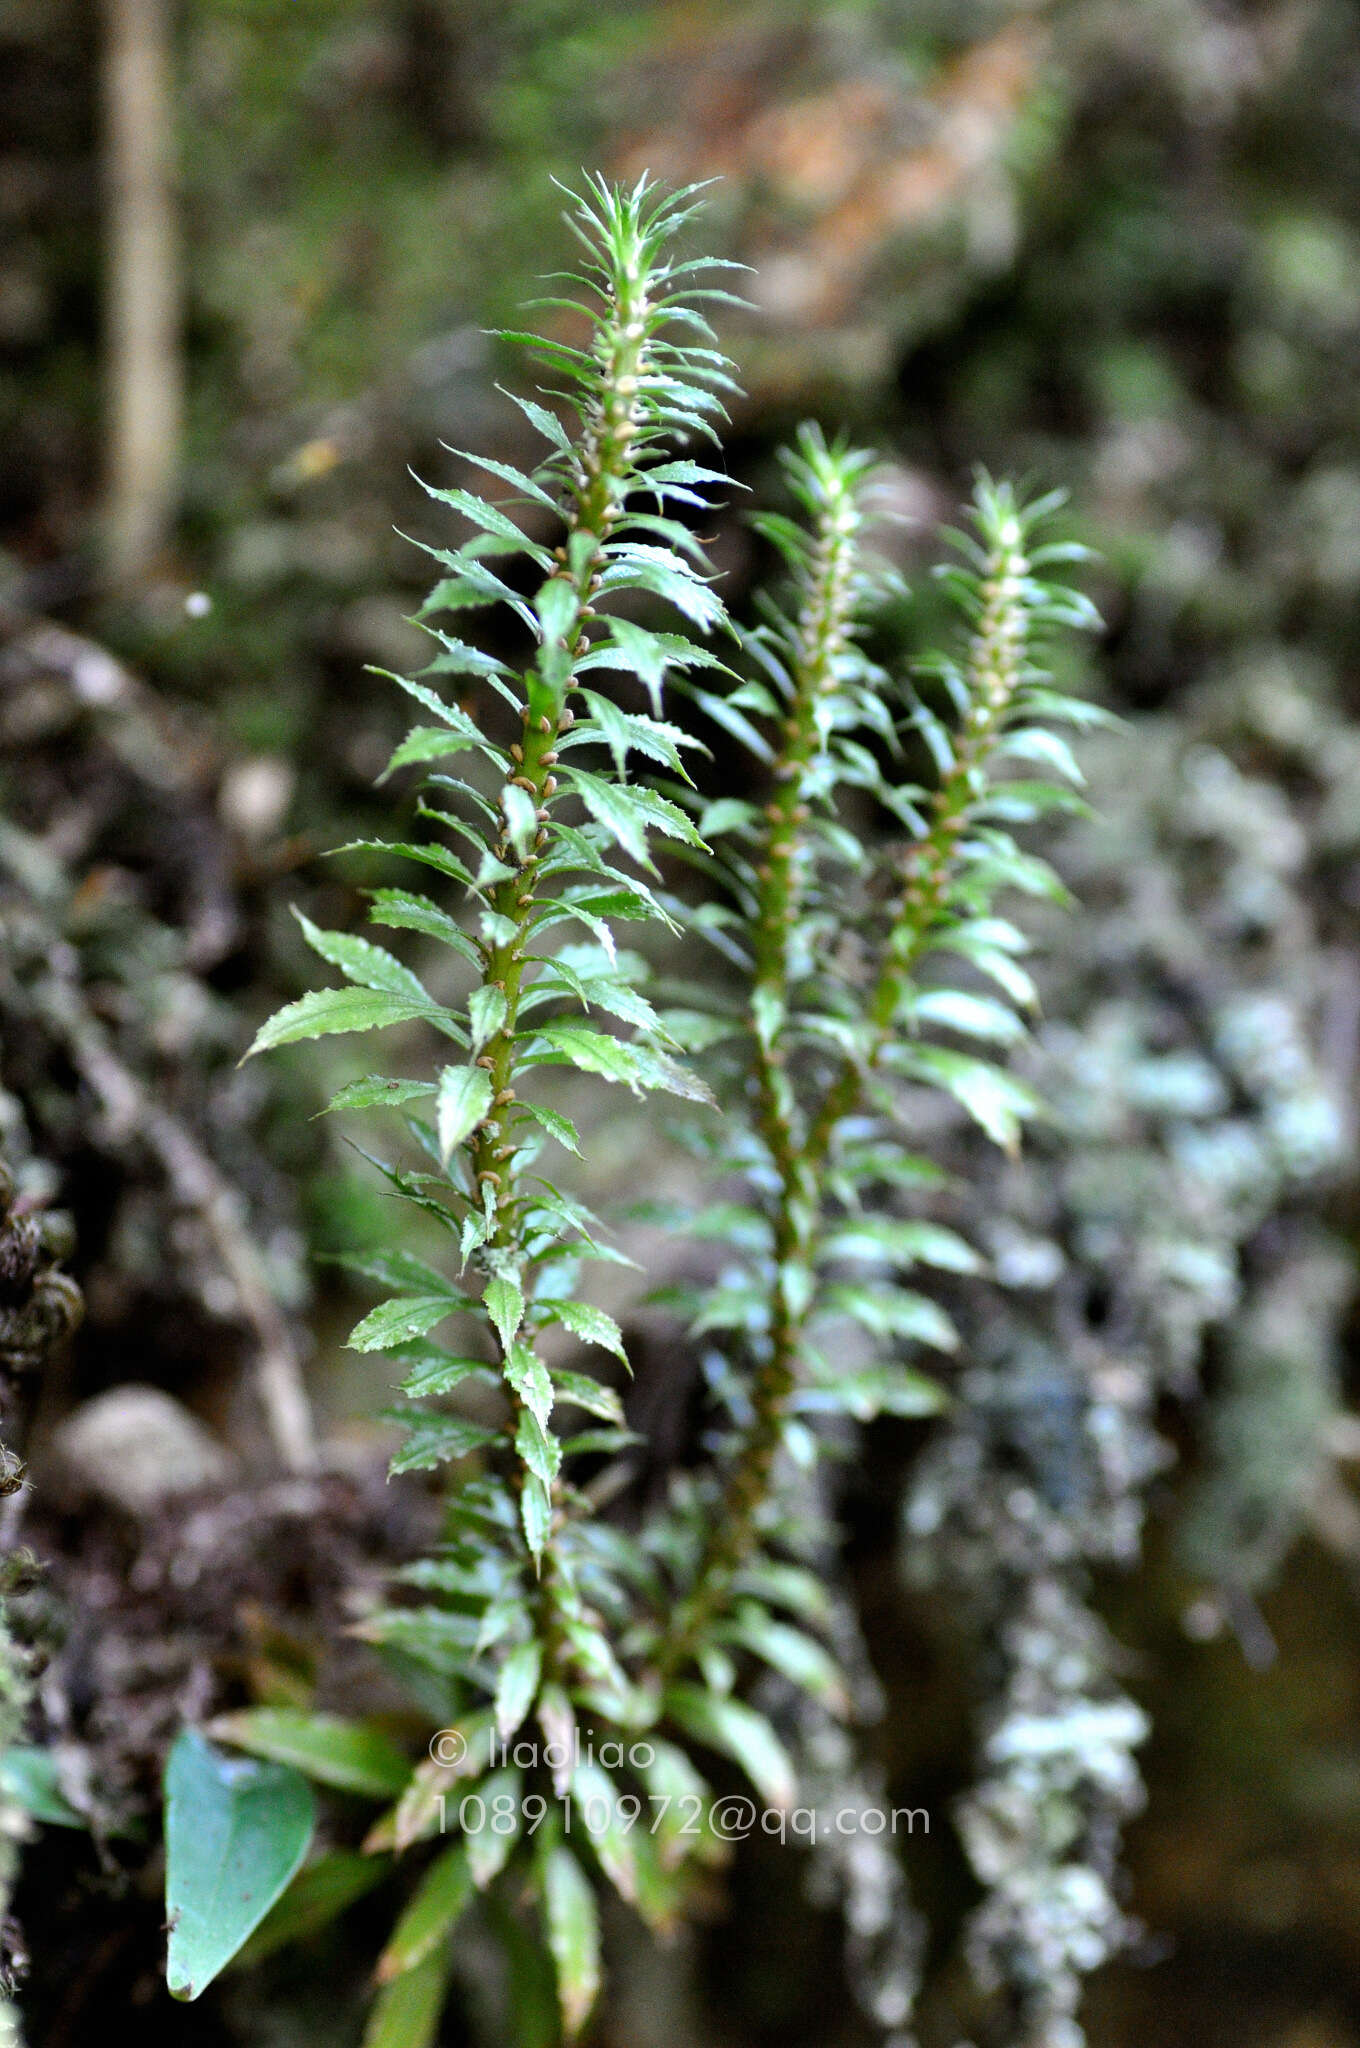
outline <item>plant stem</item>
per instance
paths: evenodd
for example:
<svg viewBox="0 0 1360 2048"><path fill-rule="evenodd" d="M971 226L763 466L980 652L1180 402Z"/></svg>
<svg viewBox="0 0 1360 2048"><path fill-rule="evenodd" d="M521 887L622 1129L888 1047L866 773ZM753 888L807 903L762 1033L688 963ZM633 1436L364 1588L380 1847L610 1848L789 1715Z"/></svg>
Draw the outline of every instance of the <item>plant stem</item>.
<svg viewBox="0 0 1360 2048"><path fill-rule="evenodd" d="M527 676L519 742L511 749L516 768L512 783L531 797L539 827L534 844L519 861L504 830L495 848L496 857L515 870L492 887L489 906L508 933L484 946L483 986L500 991L506 1001L503 1021L475 1063L490 1074L492 1107L472 1146L473 1187L479 1199L492 1189L492 1227L486 1246L489 1264L523 1260L523 1203L516 1197L514 1123L517 1026L540 860L549 838L547 826L556 785L557 742L576 717L566 700L571 684L551 693L553 712L534 710L544 699ZM565 538L556 551L559 577L571 586L576 606L564 636L568 672L585 648L608 540L621 513L635 472L630 449L644 418L640 393L647 373L646 335L649 307L645 269L620 267L600 329L598 387L584 425ZM557 1615L560 1604L556 1559L548 1545L540 1568L537 1604L547 1672L555 1669L564 1646ZM510 1346L501 1343L503 1375L516 1434L528 1406L504 1372ZM512 1484L522 1494L526 1473L516 1458ZM551 1495L560 1514L560 1489L554 1484Z"/></svg>
<svg viewBox="0 0 1360 2048"><path fill-rule="evenodd" d="M857 543L864 516L849 473L829 459L816 475L820 490L814 538L806 569L791 675L793 687L766 817L764 856L757 870L753 990L758 1126L780 1180L774 1216L772 1315L768 1350L754 1379L752 1416L726 1480L723 1499L694 1583L663 1653L663 1669L672 1671L682 1661L750 1548L795 1381L797 1355L812 1285L811 1264L819 1212L818 1187L802 1142L801 1119L779 1038L790 995L789 944L804 894L809 787L822 738L817 716L819 704L837 688L836 661L851 633L860 586Z"/></svg>
<svg viewBox="0 0 1360 2048"><path fill-rule="evenodd" d="M874 1035L864 1067L848 1058L809 1129L805 1152L809 1170L819 1175L840 1121L858 1107L865 1070L874 1066L892 1037L912 969L946 908L955 870L955 852L971 810L983 793L986 766L1019 683L1024 660L1027 616L1022 597L1028 570L1020 521L1013 516L999 527L988 553L981 592L982 609L971 643L968 663L969 705L953 747L952 763L930 801L926 833L906 850L902 885L887 951L868 1009Z"/></svg>
<svg viewBox="0 0 1360 2048"><path fill-rule="evenodd" d="M866 1061L846 1060L811 1124L803 1128L773 1029L762 1030L761 999L782 1020L788 994L788 934L799 911L801 831L808 815L803 789L816 746L815 705L822 692L834 686L832 661L853 620L853 538L859 522L852 500L826 509L813 551L807 603L799 618L800 658L768 822L766 856L761 868L755 943L759 1126L778 1172L770 1342L752 1388L752 1413L729 1469L710 1540L661 1659L667 1676L686 1659L753 1546L793 1392L814 1292L813 1263L821 1214L823 1169L838 1125L860 1103L865 1079L892 1036L912 968L947 906L961 832L982 793L986 764L1020 679L1025 649L1024 582L1028 572L1019 520L1010 518L991 539L981 592L982 608L968 653L969 701L948 771L931 799L925 833L909 849L889 943L867 1010L874 1033Z"/></svg>

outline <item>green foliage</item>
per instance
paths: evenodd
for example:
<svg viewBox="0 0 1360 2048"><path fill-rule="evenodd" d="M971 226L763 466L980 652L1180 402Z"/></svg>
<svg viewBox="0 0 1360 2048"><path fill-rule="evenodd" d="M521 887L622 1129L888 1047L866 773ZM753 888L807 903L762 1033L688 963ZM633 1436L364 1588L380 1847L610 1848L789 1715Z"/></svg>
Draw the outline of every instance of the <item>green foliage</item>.
<svg viewBox="0 0 1360 2048"><path fill-rule="evenodd" d="M352 1347L390 1358L401 1383L394 1474L449 1468L444 1541L360 1631L402 1666L436 1676L455 1713L413 1771L372 1728L279 1709L221 1717L212 1732L295 1776L392 1801L364 1842L376 1858L445 1834L383 1951L368 2041L407 2048L434 2038L450 1968L449 1930L473 1909L500 1935L517 2005L536 2012L537 1954L552 1957L562 2031L585 2027L601 1981L598 1878L659 1929L683 1916L697 1869L724 1854L709 1822L711 1758L739 1769L768 1808L794 1803L798 1768L785 1738L742 1692L762 1667L838 1716L849 1692L824 1638L826 1606L781 1495L782 1452L816 1456L815 1417L930 1413L944 1397L911 1356L956 1342L945 1310L907 1282L924 1269L968 1277L982 1261L944 1218L898 1212L939 1177L911 1144L912 1104L942 1090L1008 1149L1036 1105L996 1058L1025 1032L1024 936L996 910L1001 892L1062 893L1012 831L1064 804L1077 768L1052 726L1090 715L1052 691L1043 639L1092 615L1051 573L1079 552L1042 539L1055 500L1028 503L983 477L945 582L963 637L913 682L868 653L870 625L894 581L869 553L874 460L805 426L784 463L798 517L757 516L789 579L751 628L731 627L685 516L721 478L673 448L715 432L732 379L701 311L712 265L671 253L693 195L660 198L645 178L629 192L593 181L567 217L585 250L571 326L517 339L546 366L559 411L517 399L549 449L532 474L484 463L512 494L502 501L431 489L473 532L454 548L428 547L441 572L420 616L438 651L420 679L395 679L423 714L388 766L427 771L418 814L435 836L358 848L413 863L458 885L470 919L399 887L373 893L373 924L417 931L446 953L462 999L444 1003L384 947L301 920L305 938L345 983L304 996L262 1026L252 1049L424 1021L453 1054L431 1079L365 1075L331 1105L395 1111L406 1132L401 1155L375 1162L393 1194L443 1233L444 1266L398 1251L365 1263L390 1292L351 1333ZM618 1324L582 1295L582 1266L610 1254L599 1219L538 1171L548 1144L579 1150L575 1128L537 1093L540 1069L556 1067L684 1102L721 1199L677 1225L732 1251L726 1270L684 1302L728 1412L716 1466L631 1532L604 1517L581 1476L632 1442L616 1388L560 1361L565 1340L626 1357ZM634 921L689 929L720 944L729 978L668 1008L616 930ZM663 690L748 750L767 800L707 802L684 766L698 739L663 715ZM499 606L529 649L520 668L487 656L443 622ZM352 1874L321 1861L298 1879L298 1926L344 1909ZM477 720L439 693L442 677L474 677L509 710ZM279 1888L269 1879L251 1922L218 1932L214 1969L246 1941ZM440 1404L467 1380L497 1392L476 1419ZM647 709L600 694L600 671L642 691ZM703 893L696 904L671 879L681 857ZM538 1949L524 1947L526 1899L538 1910ZM206 1894L189 1884L189 1925L200 1924ZM727 632L726 660L692 638Z"/></svg>
<svg viewBox="0 0 1360 2048"><path fill-rule="evenodd" d="M193 1728L184 1728L172 1747L166 1769L166 1898L169 1935L167 1977L173 1997L195 2000L249 1938L298 1872L310 1845L315 1819L313 1794L306 1778L287 1766L223 1754Z"/></svg>

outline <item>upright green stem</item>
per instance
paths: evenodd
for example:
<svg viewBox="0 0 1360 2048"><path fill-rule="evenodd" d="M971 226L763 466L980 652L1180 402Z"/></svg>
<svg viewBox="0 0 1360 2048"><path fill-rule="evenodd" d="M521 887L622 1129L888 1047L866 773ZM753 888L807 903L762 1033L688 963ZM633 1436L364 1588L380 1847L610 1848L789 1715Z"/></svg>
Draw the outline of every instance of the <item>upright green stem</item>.
<svg viewBox="0 0 1360 2048"><path fill-rule="evenodd" d="M859 589L857 544L864 517L850 476L830 459L816 477L821 489L813 543L806 569L791 677L793 686L768 805L764 856L758 868L752 1000L759 1129L779 1177L773 1248L775 1279L768 1347L752 1388L753 1413L726 1481L723 1501L689 1598L665 1647L664 1664L669 1671L681 1662L749 1549L795 1381L797 1354L812 1281L811 1263L819 1211L818 1188L802 1144L801 1117L787 1074L780 1032L789 1004L789 941L803 897L810 780L823 738L817 718L819 704L837 688L836 659L848 643Z"/></svg>
<svg viewBox="0 0 1360 2048"><path fill-rule="evenodd" d="M516 1037L540 860L548 841L547 824L556 787L557 742L576 720L566 699L571 684L546 694L553 711L534 709L546 696L527 677L520 738L510 749L516 769L511 785L528 793L540 828L531 849L518 861L506 831L496 847L497 857L515 870L492 888L489 901L503 935L484 947L483 985L505 996L504 1020L476 1061L491 1076L492 1110L477 1134L472 1149L474 1184L479 1197L491 1188L494 1223L486 1244L490 1260L515 1258L523 1252L522 1204L515 1195L513 1123ZM565 539L556 551L560 576L572 589L576 607L563 637L568 671L583 650L609 538L622 510L634 472L630 450L643 418L641 391L648 367L646 341L649 307L645 274L636 266L616 280L612 317L604 324L598 395L585 424ZM555 1562L549 1545L540 1572L539 1616L549 1664L560 1649ZM507 1377L505 1381L517 1430L527 1407ZM522 1491L525 1474L517 1465L513 1484Z"/></svg>
<svg viewBox="0 0 1360 2048"><path fill-rule="evenodd" d="M969 706L953 746L952 763L930 802L926 833L906 851L902 885L888 948L868 1009L873 1035L866 1064L874 1066L894 1033L911 972L946 907L955 872L954 852L971 810L983 793L986 765L1022 675L1027 624L1022 595L1028 569L1020 521L1012 515L1000 528L989 551L981 593L982 609L971 643L968 666ZM847 1059L809 1129L805 1157L809 1171L819 1175L840 1121L855 1110L862 1090L863 1067Z"/></svg>
<svg viewBox="0 0 1360 2048"><path fill-rule="evenodd" d="M753 1008L756 1016L759 1126L779 1174L774 1243L775 1280L769 1348L756 1376L751 1409L696 1578L663 1654L663 1671L672 1672L687 1658L752 1546L760 1510L767 1499L815 1292L813 1266L820 1218L822 1173L836 1127L858 1106L866 1065L847 1059L809 1127L801 1124L775 1031L788 1003L788 932L797 914L805 783L816 745L815 705L834 684L833 659L853 620L855 534L861 521L851 493L829 501L819 525L799 627L800 657L773 798L767 808L768 836L756 920ZM989 552L968 665L970 698L949 769L931 800L926 831L909 849L888 949L867 1010L873 1033L867 1063L872 1068L893 1034L913 967L948 903L958 840L983 789L986 764L1020 679L1027 631L1022 587L1028 571L1020 522L1004 522Z"/></svg>

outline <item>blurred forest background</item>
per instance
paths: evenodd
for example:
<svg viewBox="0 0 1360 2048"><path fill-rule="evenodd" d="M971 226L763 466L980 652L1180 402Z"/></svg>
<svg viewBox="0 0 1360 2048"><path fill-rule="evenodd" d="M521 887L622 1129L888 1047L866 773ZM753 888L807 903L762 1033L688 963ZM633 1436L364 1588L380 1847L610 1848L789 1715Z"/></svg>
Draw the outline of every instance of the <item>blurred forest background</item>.
<svg viewBox="0 0 1360 2048"><path fill-rule="evenodd" d="M385 1232L385 1209L340 1139L308 1119L323 1090L315 1062L236 1072L252 1026L307 975L286 903L352 924L358 897L321 851L391 806L371 785L398 732L398 707L363 668L418 665L422 559L397 530L439 538L411 473L457 481L441 441L521 461L515 416L493 386L521 369L488 337L567 255L554 173L714 178L707 243L751 265L750 308L723 326L745 381L725 452L735 478L767 488L775 445L809 411L885 450L911 579L976 464L1069 489L1107 629L1085 682L1132 730L1086 748L1097 822L1065 827L1057 858L1082 907L1045 928L1045 1024L1030 1066L1056 1113L1022 1168L971 1155L982 1230L1014 1295L977 1313L966 1415L936 1442L921 1425L879 1423L843 1486L857 1604L884 1711L868 1737L894 1799L933 1813L902 1859L932 1935L922 2041L1002 2040L962 1973L959 1932L979 1893L948 1816L977 1775L969 1721L1016 1665L1008 1627L1026 1601L1093 1584L1119 1683L1150 1717L1146 1807L1126 1831L1122 1904L1144 1929L1091 1986L1084 2021L1095 2048L1360 2048L1360 1429L1345 1410L1360 1368L1357 1076L1360 1069L1360 10L1348 0L839 0L0 0L0 1146L26 1214L72 1213L44 1239L46 1323L0 1322L12 1387L5 1432L32 1464L22 1530L49 1570L15 1599L46 1660L37 1710L113 1808L145 1806L169 1730L226 1698L297 1698L354 1585L402 1550L404 1505L381 1481L380 1382L339 1348L359 1299L308 1256ZM876 1919L865 1878L752 1846L711 1923L661 1961L626 1934L602 2041L858 2045L902 2017L885 1984L915 1967L905 1904ZM132 1853L51 1832L27 1851L17 1906L32 1954L29 2040L66 2048L125 2006L151 2043L350 2041L363 1929L331 1967L229 1979L189 2012L163 1995L155 1887ZM639 1396L662 1458L683 1456L692 1421L665 1370L665 1330L638 1314ZM714 545L736 608L762 561L734 511ZM615 1115L596 1143L599 1182L636 1182L638 1127ZM25 1370L72 1311L52 1272L66 1254L86 1323L44 1373ZM1064 1533L1046 1548L1007 1523L1020 1473ZM943 1567L917 1569L918 1539L953 1528ZM1110 1825L1137 1802L1110 1777Z"/></svg>

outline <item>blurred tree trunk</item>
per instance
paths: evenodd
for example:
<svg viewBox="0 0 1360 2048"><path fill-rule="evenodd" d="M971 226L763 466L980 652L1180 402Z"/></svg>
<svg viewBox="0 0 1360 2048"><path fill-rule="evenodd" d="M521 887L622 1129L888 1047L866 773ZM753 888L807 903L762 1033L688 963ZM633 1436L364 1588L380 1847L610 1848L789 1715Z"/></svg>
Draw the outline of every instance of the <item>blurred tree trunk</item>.
<svg viewBox="0 0 1360 2048"><path fill-rule="evenodd" d="M103 65L106 207L105 353L109 420L104 536L107 573L117 583L133 583L144 576L169 535L177 491L183 399L179 258L173 194L173 109L170 85L169 0L103 0L105 39Z"/></svg>

